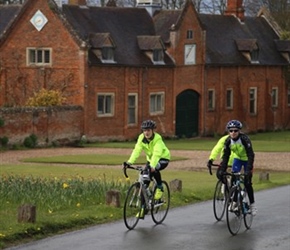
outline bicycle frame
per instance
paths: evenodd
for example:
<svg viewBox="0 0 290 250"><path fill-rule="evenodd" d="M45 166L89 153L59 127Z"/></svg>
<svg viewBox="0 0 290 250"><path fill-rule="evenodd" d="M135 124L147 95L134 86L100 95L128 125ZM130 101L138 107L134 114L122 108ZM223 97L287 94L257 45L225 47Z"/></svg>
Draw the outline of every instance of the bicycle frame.
<svg viewBox="0 0 290 250"><path fill-rule="evenodd" d="M253 218L253 216L249 211L249 203L247 195L247 191L244 184L244 177L245 175L239 172L237 173L231 173L232 177L232 185L230 189L229 196L227 214L227 225L229 230L232 235L236 235L239 232L241 224L241 221L243 218L246 229L249 229L251 226Z"/></svg>
<svg viewBox="0 0 290 250"><path fill-rule="evenodd" d="M170 201L170 194L169 187L166 181L162 181L163 189L163 193L162 198L155 199L154 197L157 188L157 184L155 178L143 180L143 172L146 167L138 166L135 167L130 165L123 168L124 175L128 178L127 172L127 168L139 171L137 180L130 186L127 192L123 210L123 216L126 227L130 230L134 228L137 224L140 218L143 219L145 214L150 211L153 221L157 224L161 224L166 217L169 209ZM150 194L147 193L149 188Z"/></svg>

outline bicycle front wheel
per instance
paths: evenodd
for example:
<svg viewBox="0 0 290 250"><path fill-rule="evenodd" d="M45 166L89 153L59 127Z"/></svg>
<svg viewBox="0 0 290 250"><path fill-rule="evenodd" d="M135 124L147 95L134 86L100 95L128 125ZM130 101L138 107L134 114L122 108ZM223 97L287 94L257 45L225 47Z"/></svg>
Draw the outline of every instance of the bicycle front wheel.
<svg viewBox="0 0 290 250"><path fill-rule="evenodd" d="M243 216L241 204L240 192L236 190L236 188L230 190L228 200L226 212L227 224L229 231L232 235L236 235L239 231L241 226L241 222L243 218Z"/></svg>
<svg viewBox="0 0 290 250"><path fill-rule="evenodd" d="M245 190L245 197L243 205L244 207L243 206L244 220L244 224L247 229L250 229L252 224L253 218L253 216L250 210L250 209L249 205L250 203L247 192Z"/></svg>
<svg viewBox="0 0 290 250"><path fill-rule="evenodd" d="M168 185L166 181L162 181L163 189L163 194L161 198L157 200L154 199L155 192L157 187L155 186L153 194L152 202L151 207L151 214L153 221L157 224L161 224L165 219L168 213L169 208L170 204L170 190Z"/></svg>
<svg viewBox="0 0 290 250"><path fill-rule="evenodd" d="M124 204L123 210L123 214L124 222L127 228L130 230L134 229L137 224L139 220L139 216L136 215L141 213L141 199L139 194L140 192L140 183L135 183L130 186L130 187L127 192L127 193Z"/></svg>
<svg viewBox="0 0 290 250"><path fill-rule="evenodd" d="M224 215L227 202L227 191L224 183L220 180L218 180L216 184L213 200L213 209L214 215L217 221L220 221L223 217Z"/></svg>

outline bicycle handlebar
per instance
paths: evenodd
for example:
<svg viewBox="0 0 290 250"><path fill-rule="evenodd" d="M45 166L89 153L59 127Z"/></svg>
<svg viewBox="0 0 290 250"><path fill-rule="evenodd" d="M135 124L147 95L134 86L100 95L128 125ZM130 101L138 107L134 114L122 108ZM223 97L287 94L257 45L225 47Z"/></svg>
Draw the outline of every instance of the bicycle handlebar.
<svg viewBox="0 0 290 250"><path fill-rule="evenodd" d="M143 170L143 167L141 166L137 166L135 167L131 165L125 165L127 166L123 166L123 172L126 178L128 178L127 171L128 167L130 169L141 171Z"/></svg>
<svg viewBox="0 0 290 250"><path fill-rule="evenodd" d="M216 164L212 163L210 167L208 167L210 175L212 175L212 166L220 167L220 164Z"/></svg>

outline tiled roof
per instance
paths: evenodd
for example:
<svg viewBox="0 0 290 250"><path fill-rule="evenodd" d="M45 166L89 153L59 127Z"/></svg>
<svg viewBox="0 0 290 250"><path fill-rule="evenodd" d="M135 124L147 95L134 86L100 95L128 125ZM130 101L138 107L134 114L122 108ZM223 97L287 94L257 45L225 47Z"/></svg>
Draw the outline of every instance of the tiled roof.
<svg viewBox="0 0 290 250"><path fill-rule="evenodd" d="M161 39L160 36L139 36L137 37L138 41L138 44L140 49L143 50L163 49L164 49L164 47Z"/></svg>
<svg viewBox="0 0 290 250"><path fill-rule="evenodd" d="M164 43L169 43L170 41L170 31L171 29L175 29L175 27L182 12L182 10L163 10L161 11L155 12L153 19L156 31L157 34L161 36Z"/></svg>
<svg viewBox="0 0 290 250"><path fill-rule="evenodd" d="M290 41L288 40L277 40L275 41L277 48L277 50L281 52L290 52Z"/></svg>
<svg viewBox="0 0 290 250"><path fill-rule="evenodd" d="M153 21L151 17L145 9L141 8L127 8L105 7L82 7L70 5L63 5L63 12L67 20L77 33L83 40L88 40L89 34L94 33L96 34L101 33L109 33L115 45L115 54L114 59L116 64L123 65L144 65L148 66L153 65L152 61L145 55L147 54L141 52L138 43L138 36L150 36L155 37L156 35ZM165 53L164 61L165 65L174 65L172 59ZM90 56L91 64L99 64L102 63L91 55Z"/></svg>
<svg viewBox="0 0 290 250"><path fill-rule="evenodd" d="M242 46L254 46L253 41L255 41L259 49L259 58L258 60L260 65L284 65L288 63L277 50L275 40L280 39L263 17L245 17L244 23L241 23L235 16L198 14L206 32L206 64L240 65L247 65L252 63L245 59L237 46L236 41L239 41L240 50Z"/></svg>
<svg viewBox="0 0 290 250"><path fill-rule="evenodd" d="M109 33L92 33L90 34L89 35L89 41L92 48L101 48L110 45L110 47L115 47L114 43L111 38Z"/></svg>
<svg viewBox="0 0 290 250"><path fill-rule="evenodd" d="M4 35L6 31L10 26L20 11L22 7L22 5L0 5L0 40Z"/></svg>
<svg viewBox="0 0 290 250"><path fill-rule="evenodd" d="M235 41L237 45L238 50L241 51L252 51L258 49L257 42L257 40L255 39L236 39Z"/></svg>

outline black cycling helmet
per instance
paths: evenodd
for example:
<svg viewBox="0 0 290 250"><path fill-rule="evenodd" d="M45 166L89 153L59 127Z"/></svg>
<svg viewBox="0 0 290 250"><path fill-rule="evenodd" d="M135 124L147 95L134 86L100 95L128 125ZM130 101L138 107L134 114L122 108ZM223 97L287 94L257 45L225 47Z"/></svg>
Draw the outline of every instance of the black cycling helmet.
<svg viewBox="0 0 290 250"><path fill-rule="evenodd" d="M238 128L239 130L242 129L242 123L240 121L236 120L232 120L228 122L226 128L228 130L232 128Z"/></svg>
<svg viewBox="0 0 290 250"><path fill-rule="evenodd" d="M141 128L142 130L145 129L155 129L156 127L156 123L152 120L146 120L142 122Z"/></svg>

